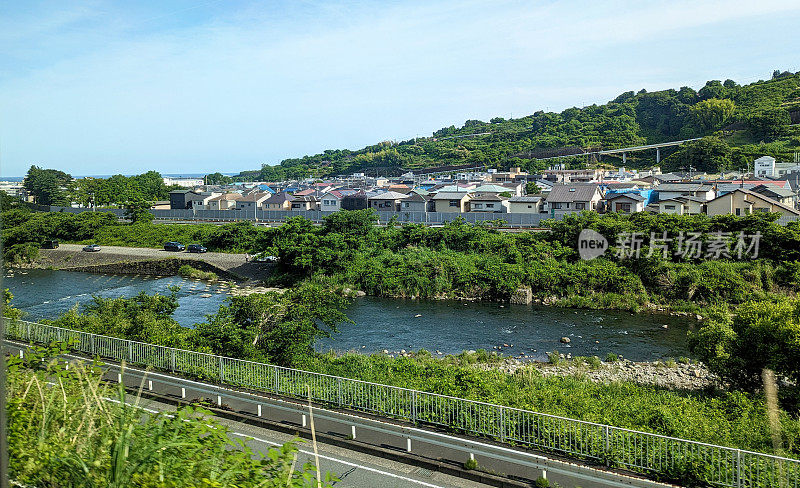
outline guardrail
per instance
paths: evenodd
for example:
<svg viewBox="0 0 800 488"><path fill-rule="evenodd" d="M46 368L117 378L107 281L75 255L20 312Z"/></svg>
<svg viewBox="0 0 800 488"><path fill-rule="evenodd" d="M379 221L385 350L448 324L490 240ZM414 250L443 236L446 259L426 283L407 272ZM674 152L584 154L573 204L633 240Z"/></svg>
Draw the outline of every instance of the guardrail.
<svg viewBox="0 0 800 488"><path fill-rule="evenodd" d="M6 337L31 343L70 342L73 350L91 355L174 373L294 398L307 398L306 385L310 385L312 397L315 401L346 409L371 413L420 424L432 425L475 436L491 438L505 443L556 453L652 475L675 478L690 472L716 486L742 488L799 487L800 483L800 461L792 459L599 424L482 402L243 360L156 345L24 321L6 320Z"/></svg>

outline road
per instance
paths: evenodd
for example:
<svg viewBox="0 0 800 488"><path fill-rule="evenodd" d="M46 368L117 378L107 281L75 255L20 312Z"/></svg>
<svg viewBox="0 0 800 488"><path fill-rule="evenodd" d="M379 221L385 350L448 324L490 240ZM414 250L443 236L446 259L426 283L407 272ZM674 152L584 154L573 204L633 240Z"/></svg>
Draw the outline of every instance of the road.
<svg viewBox="0 0 800 488"><path fill-rule="evenodd" d="M315 405L313 409L317 437L326 459L324 468L344 476L347 483L336 486L497 486L518 487L527 486L542 475L564 487L600 488L619 487L663 488L671 486L620 472L488 441L393 421L389 419ZM131 392L141 392L151 398L156 410L171 405L201 400L240 435L254 438L250 441L263 449L273 443L281 443L295 436L310 438L310 420L307 403L267 394L236 390L225 386L201 382L166 374L128 367L121 370L118 364L107 363L106 379L113 382L122 381ZM21 343L5 340L6 348L17 354L28 346ZM472 456L478 463L480 470L464 470L462 464ZM68 355L70 360L84 360L80 356ZM309 446L305 446L303 455L308 457Z"/></svg>
<svg viewBox="0 0 800 488"><path fill-rule="evenodd" d="M335 474L340 480L333 486L344 488L371 487L380 488L420 487L435 488L484 488L492 485L472 481L423 468L323 443L318 443L318 452L320 464L320 471L324 474L328 472ZM291 441L298 441L296 436L219 417L220 423L230 429L230 437L241 438L255 452L263 452ZM309 440L300 440L298 444L298 452L297 467L307 463L314 464L313 448ZM174 411L176 407L171 404L151 399L147 399L139 404L149 412L167 412Z"/></svg>

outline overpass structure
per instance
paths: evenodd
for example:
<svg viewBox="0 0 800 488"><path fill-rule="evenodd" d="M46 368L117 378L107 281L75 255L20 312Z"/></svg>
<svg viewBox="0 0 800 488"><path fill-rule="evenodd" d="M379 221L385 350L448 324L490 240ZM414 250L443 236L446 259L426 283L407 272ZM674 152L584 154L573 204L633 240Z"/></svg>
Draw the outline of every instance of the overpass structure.
<svg viewBox="0 0 800 488"><path fill-rule="evenodd" d="M21 343L67 342L75 352L130 365L124 370L112 368L106 374L132 388L144 384L147 393L182 402L201 395L248 422L271 422L275 427L306 428L303 399L316 401L315 418L321 418L332 437L355 442L351 447L365 449L381 448L386 455L401 455L439 469L451 469L472 458L484 470L528 483L542 475L565 486L590 488L631 486L653 488L671 486L646 478L674 476L694 464L701 464L705 482L713 486L737 488L800 487L800 464L798 460L561 417L516 408L254 362L143 343L29 322L6 320L6 343L23 350ZM526 486L511 484L482 475L480 481L502 486Z"/></svg>
<svg viewBox="0 0 800 488"><path fill-rule="evenodd" d="M622 154L623 164L627 163L626 162L627 153L656 149L656 161L657 165L661 161L660 150L663 148L678 146L688 142L700 140L702 138L693 138L689 139L653 144L620 148L616 149L596 150L576 152L568 154L538 158L533 156L532 159L543 160L551 160L567 158L579 156L596 156Z"/></svg>

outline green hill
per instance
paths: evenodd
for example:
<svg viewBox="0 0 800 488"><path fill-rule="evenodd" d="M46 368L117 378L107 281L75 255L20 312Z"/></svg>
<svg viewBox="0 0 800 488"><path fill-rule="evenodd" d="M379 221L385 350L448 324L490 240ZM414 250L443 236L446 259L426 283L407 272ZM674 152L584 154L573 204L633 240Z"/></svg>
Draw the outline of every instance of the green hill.
<svg viewBox="0 0 800 488"><path fill-rule="evenodd" d="M769 154L784 160L795 158L793 153L800 151L800 125L791 125L800 122L800 73L775 71L771 79L742 86L731 80L711 80L698 91L688 87L654 92L625 92L606 104L567 109L560 113L538 111L522 118L506 119L499 117L487 121L469 120L460 127L453 126L442 128L428 137L397 142L385 141L357 150L327 150L320 154L284 160L277 166L263 165L260 170L242 172L239 178L273 180L365 172L369 174L396 175L409 170L452 165L476 165L499 168L518 166L531 170L544 169L549 163L534 158L556 154L565 148L615 148L707 136L704 140L662 152L664 169L669 170L692 165L700 170L713 171L742 168L755 157ZM628 166L643 167L655 164L655 154L632 153L627 161ZM582 157L566 162L571 166L599 163ZM617 164L620 160L604 156L603 163Z"/></svg>

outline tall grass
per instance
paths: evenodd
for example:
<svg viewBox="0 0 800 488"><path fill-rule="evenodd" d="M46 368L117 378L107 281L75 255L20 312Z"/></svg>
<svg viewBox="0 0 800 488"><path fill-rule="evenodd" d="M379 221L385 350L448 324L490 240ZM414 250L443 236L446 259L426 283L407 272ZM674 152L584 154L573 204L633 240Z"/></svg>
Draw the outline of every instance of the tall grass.
<svg viewBox="0 0 800 488"><path fill-rule="evenodd" d="M307 487L316 486L314 473L306 465L296 471L292 468L296 449L292 442L266 453L256 453L241 440L232 440L226 428L200 408L184 407L170 414L150 412L142 409L142 397L127 395L122 387L112 387L102 382L99 367L72 363L68 370L53 359L40 363L45 355L35 354L24 362L16 358L9 361L8 392L10 469L11 478L23 486L63 488L182 487ZM334 478L328 474L325 487Z"/></svg>

